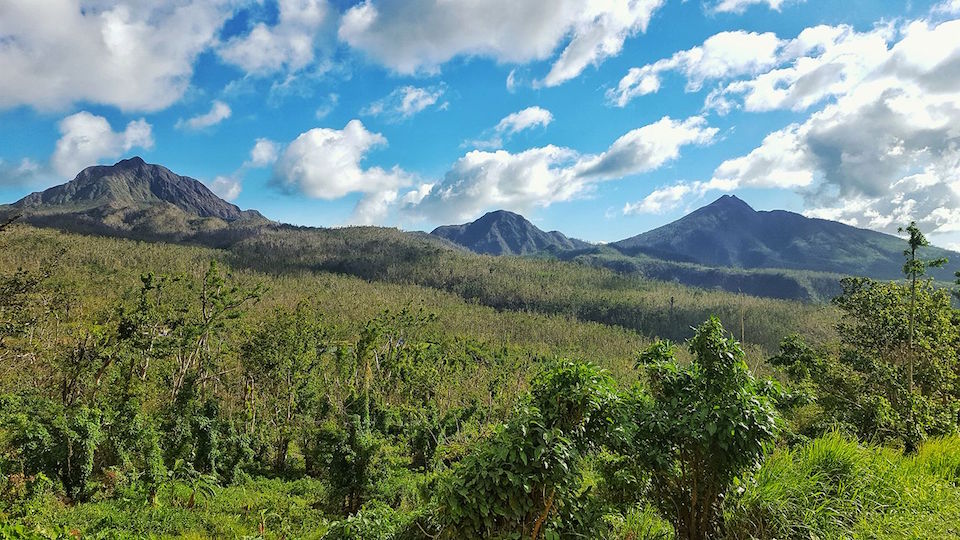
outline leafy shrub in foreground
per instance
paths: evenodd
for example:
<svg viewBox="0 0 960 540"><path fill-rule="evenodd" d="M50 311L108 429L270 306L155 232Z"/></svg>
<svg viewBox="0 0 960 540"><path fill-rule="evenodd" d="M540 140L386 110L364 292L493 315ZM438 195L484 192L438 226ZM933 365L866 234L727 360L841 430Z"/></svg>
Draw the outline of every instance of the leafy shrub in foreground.
<svg viewBox="0 0 960 540"><path fill-rule="evenodd" d="M735 481L760 463L767 447L776 437L777 423L771 388L753 377L744 361L744 354L738 343L725 332L718 319L712 318L700 326L689 343L689 349L694 358L690 365L680 365L674 358L673 346L667 342L654 343L639 359L649 379L650 398L637 400L634 416L635 430L625 449L651 474L651 499L674 526L678 539L704 539L714 537L721 528L721 504Z"/></svg>

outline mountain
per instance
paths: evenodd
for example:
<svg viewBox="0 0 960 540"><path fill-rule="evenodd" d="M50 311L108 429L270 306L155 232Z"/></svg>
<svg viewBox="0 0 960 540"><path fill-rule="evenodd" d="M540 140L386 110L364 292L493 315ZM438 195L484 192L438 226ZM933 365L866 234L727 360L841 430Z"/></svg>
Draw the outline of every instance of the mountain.
<svg viewBox="0 0 960 540"><path fill-rule="evenodd" d="M866 276L882 279L902 278L903 252L906 245L905 239L828 220L811 218L783 210L757 211L736 196L724 195L712 203L693 212L674 222L636 236L613 243L612 247L629 256L644 255L659 259L697 264L712 267L729 267L747 269L772 268L802 270ZM954 263L960 263L960 254L933 247L924 250L923 258L949 257ZM949 280L953 271L934 269L930 274L938 279Z"/></svg>
<svg viewBox="0 0 960 540"><path fill-rule="evenodd" d="M46 212L66 211L73 212L107 207L116 208L144 207L162 203L169 203L190 215L203 218L214 217L230 222L245 216L238 207L219 198L202 183L192 178L175 174L163 166L145 163L139 156L117 162L111 166L92 166L83 170L70 182L28 195L11 206L21 209Z"/></svg>
<svg viewBox="0 0 960 540"><path fill-rule="evenodd" d="M83 170L70 182L31 194L7 207L0 207L0 215L20 214L25 222L41 226L50 226L77 232L119 235L145 239L188 240L200 234L208 235L270 222L254 210L244 211L218 197L198 180L176 174L163 166L145 163L140 157L133 157L109 166L92 166Z"/></svg>
<svg viewBox="0 0 960 540"><path fill-rule="evenodd" d="M557 231L546 232L538 228L521 215L503 210L490 212L470 223L437 227L431 234L451 241L477 253L495 255L526 255L544 251L579 249L591 245L586 242L568 237Z"/></svg>

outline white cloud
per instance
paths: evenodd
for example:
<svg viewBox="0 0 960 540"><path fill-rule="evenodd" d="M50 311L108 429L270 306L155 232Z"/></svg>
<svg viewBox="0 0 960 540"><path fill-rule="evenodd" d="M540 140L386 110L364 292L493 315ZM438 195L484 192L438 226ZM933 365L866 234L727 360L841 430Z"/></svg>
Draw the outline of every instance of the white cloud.
<svg viewBox="0 0 960 540"><path fill-rule="evenodd" d="M29 158L22 158L18 163L12 163L0 158L0 185L5 186L15 186L19 187L36 185L49 179L50 173L47 167L41 165L35 161Z"/></svg>
<svg viewBox="0 0 960 540"><path fill-rule="evenodd" d="M607 91L607 98L621 108L635 97L657 92L661 84L661 76L664 72L679 71L687 77L686 92L699 92L705 81L757 73L778 64L778 51L783 43L772 33L757 33L741 31L720 32L709 38L700 46L675 53L670 57L642 67L631 68L619 82L617 88Z"/></svg>
<svg viewBox="0 0 960 540"><path fill-rule="evenodd" d="M250 158L246 165L253 167L264 167L272 164L278 160L279 147L277 143L265 138L258 138L250 152Z"/></svg>
<svg viewBox="0 0 960 540"><path fill-rule="evenodd" d="M209 185L210 189L218 196L228 201L233 201L238 197L242 190L242 184L240 180L236 178L228 176L218 176Z"/></svg>
<svg viewBox="0 0 960 540"><path fill-rule="evenodd" d="M143 119L131 121L122 132L114 132L106 118L83 111L64 118L57 126L62 136L56 143L55 150L51 158L51 164L55 172L61 176L71 178L84 168L99 163L102 159L115 158L135 147L152 148L153 142L151 125Z"/></svg>
<svg viewBox="0 0 960 540"><path fill-rule="evenodd" d="M379 223L391 210L398 197L398 190L387 189L387 190L370 193L365 194L358 202L350 218L349 223L359 225L373 225Z"/></svg>
<svg viewBox="0 0 960 540"><path fill-rule="evenodd" d="M273 178L276 184L285 189L302 193L312 198L335 199L351 193L379 193L397 189L412 182L412 177L397 167L388 170L378 167L363 168L362 161L371 149L388 144L382 134L369 132L359 120L352 120L341 130L326 128L315 128L301 134L287 146L274 165Z"/></svg>
<svg viewBox="0 0 960 540"><path fill-rule="evenodd" d="M561 45L566 44L541 84L553 87L575 77L590 65L597 65L606 58L619 54L625 39L645 30L653 13L663 4L663 0L599 0L588 2L577 0L531 0L520 2L509 0L490 0L471 2L438 2L434 0L368 0L347 10L342 19L338 33L340 38L354 48L366 53L374 60L401 74L437 71L442 64L456 57L467 56L483 56L507 63L524 63L551 58Z"/></svg>
<svg viewBox="0 0 960 540"><path fill-rule="evenodd" d="M786 4L791 0L719 0L709 9L715 13L743 13L750 7L754 5L764 5L773 10L779 11Z"/></svg>
<svg viewBox="0 0 960 540"><path fill-rule="evenodd" d="M571 149L549 145L515 153L500 150L493 152L474 150L459 159L439 182L418 203L408 204L404 208L412 214L442 220L461 220L470 219L491 208L507 208L523 212L535 206L545 206L583 196L594 188L597 183L642 173L655 169L678 157L681 147L692 144L703 145L711 142L718 130L707 126L701 116L679 121L666 117L657 122L631 131L619 138L604 152L598 155L582 155Z"/></svg>
<svg viewBox="0 0 960 540"><path fill-rule="evenodd" d="M870 72L856 79L831 103L802 122L792 124L767 136L759 146L747 154L721 162L709 181L691 184L694 191L727 190L749 187L792 189L805 197L808 214L890 232L912 219L934 234L960 232L960 71L960 19L936 24L924 20L907 23L899 32L900 38Z"/></svg>
<svg viewBox="0 0 960 540"><path fill-rule="evenodd" d="M674 185L661 188L654 191L637 203L626 203L623 209L623 215L646 214L657 214L662 213L675 207L689 194L695 189L689 184L685 183L679 183Z"/></svg>
<svg viewBox="0 0 960 540"><path fill-rule="evenodd" d="M339 95L336 93L329 93L324 103L317 108L315 112L315 117L319 120L326 118L337 106L339 102Z"/></svg>
<svg viewBox="0 0 960 540"><path fill-rule="evenodd" d="M181 98L189 85L196 57L212 44L218 31L231 11L225 0L178 0L170 2L136 2L132 5L90 0L5 0L0 5L0 71L4 75L0 88L0 109L25 105L41 109L61 109L80 101L114 106L127 111L154 111L164 109Z"/></svg>
<svg viewBox="0 0 960 540"><path fill-rule="evenodd" d="M214 100L210 111L206 113L193 117L187 120L179 119L175 126L179 129L201 130L218 124L231 116L232 112L231 108L225 103L219 100Z"/></svg>
<svg viewBox="0 0 960 540"><path fill-rule="evenodd" d="M933 14L950 15L955 15L960 14L960 0L945 0L931 7L931 11Z"/></svg>
<svg viewBox="0 0 960 540"><path fill-rule="evenodd" d="M511 69L508 75L505 83L507 91L511 93L515 91L517 83L516 74L516 69Z"/></svg>
<svg viewBox="0 0 960 540"><path fill-rule="evenodd" d="M553 121L553 116L550 111L538 106L532 106L511 114L501 119L494 129L499 133L508 134L513 134L528 129L536 127L545 127Z"/></svg>
<svg viewBox="0 0 960 540"><path fill-rule="evenodd" d="M485 132L490 138L465 142L465 144L479 148L486 149L498 148L503 145L503 140L521 131L539 127L545 127L553 121L553 114L548 110L535 105L510 114L500 120L496 126Z"/></svg>
<svg viewBox="0 0 960 540"><path fill-rule="evenodd" d="M218 49L219 56L226 62L239 67L250 74L260 76L267 75L282 71L296 72L314 63L320 34L328 17L329 7L326 0L278 0L279 12L276 25L270 26L262 22L258 23L245 35L231 38Z"/></svg>
<svg viewBox="0 0 960 540"><path fill-rule="evenodd" d="M582 178L595 178L600 179L617 178L653 170L679 157L681 147L692 144L703 145L710 143L718 132L717 128L708 127L704 118L698 116L679 121L666 116L654 123L635 129L620 137L604 152L598 156L582 160L577 166L578 176Z"/></svg>
<svg viewBox="0 0 960 540"><path fill-rule="evenodd" d="M871 31L861 33L846 25L836 26L819 26L805 29L795 39L784 43L780 53L782 66L760 74L753 79L732 82L713 91L707 98L707 107L724 112L742 103L747 111L766 111L778 109L804 110L827 98L840 96L849 92L889 58L888 42L894 36L893 27L888 25L878 27Z"/></svg>
<svg viewBox="0 0 960 540"><path fill-rule="evenodd" d="M886 59L889 53L888 42L894 35L892 25L882 25L868 32L857 32L849 25L818 26L805 29L794 39L782 40L770 32L761 34L742 31L722 32L710 37L700 46L678 52L668 58L640 67L631 68L614 89L607 90L607 98L612 104L622 107L637 97L659 91L663 73L678 72L686 77L685 92L697 92L709 81L728 81L709 93L705 108L723 113L740 106L750 111L764 111L783 108L798 110L805 109L826 98L845 94ZM735 80L745 76L753 78Z"/></svg>
<svg viewBox="0 0 960 540"><path fill-rule="evenodd" d="M550 87L559 85L578 76L589 65L598 65L607 58L617 56L621 51L625 40L639 31L645 31L652 15L662 4L663 0L634 0L630 2L589 3L585 15L574 27L573 37L542 82L544 86Z"/></svg>
<svg viewBox="0 0 960 540"><path fill-rule="evenodd" d="M386 97L372 103L361 111L361 115L374 116L384 116L393 121L406 119L432 106L436 105L445 92L443 85L421 88L407 85L396 89ZM444 109L446 104L441 104L438 108Z"/></svg>

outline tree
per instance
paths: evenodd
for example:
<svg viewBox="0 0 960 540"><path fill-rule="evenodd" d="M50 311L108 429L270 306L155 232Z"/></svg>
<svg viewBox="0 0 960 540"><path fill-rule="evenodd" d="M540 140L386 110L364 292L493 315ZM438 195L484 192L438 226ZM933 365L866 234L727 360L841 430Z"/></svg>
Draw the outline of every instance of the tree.
<svg viewBox="0 0 960 540"><path fill-rule="evenodd" d="M529 398L518 407L510 420L500 426L454 469L453 473L440 491L441 519L445 523L444 536L452 538L528 537L534 539L556 537L557 529L583 528L587 524L578 509L582 498L581 481L581 458L594 447L602 443L612 426L614 415L609 413L618 401L611 377L591 363L561 361L534 380Z"/></svg>
<svg viewBox="0 0 960 540"><path fill-rule="evenodd" d="M950 432L957 421L955 408L960 390L957 385L960 368L958 357L960 346L960 320L951 305L949 291L936 289L930 280L920 280L915 285L893 282L879 282L864 278L846 278L841 281L843 292L832 301L842 314L836 328L842 347L835 360L826 363L834 368L826 371L815 381L821 390L818 401L825 404L825 396L845 397L835 402L835 418L850 422L860 437L877 440L901 439L909 449L928 436ZM911 329L904 322L910 318L911 308L915 314L911 349ZM907 374L908 369L915 372L913 382Z"/></svg>
<svg viewBox="0 0 960 540"><path fill-rule="evenodd" d="M313 412L310 407L311 398L319 392L320 358L329 346L329 333L322 323L320 315L302 303L293 311L278 309L272 318L263 324L243 347L243 359L247 378L254 386L258 403L251 404L254 411L261 410L261 422L251 419L253 426L263 422L272 427L275 447L274 466L279 473L284 470L289 446Z"/></svg>
<svg viewBox="0 0 960 540"><path fill-rule="evenodd" d="M945 258L933 259L919 259L916 252L919 248L929 246L929 242L917 226L915 222L911 222L907 228L899 227L898 232L908 234L908 249L904 250L904 255L907 259L903 267L903 273L910 279L911 285L909 321L909 349L910 355L907 374L909 391L913 391L914 368L913 347L914 330L916 315L916 287L918 279L923 276L928 268L942 267L949 261Z"/></svg>
<svg viewBox="0 0 960 540"><path fill-rule="evenodd" d="M960 289L958 289L953 291L953 296L959 300L960 300ZM960 271L956 271L958 272L955 272L955 277L957 278L955 282L958 285L960 285Z"/></svg>
<svg viewBox="0 0 960 540"><path fill-rule="evenodd" d="M772 385L754 378L744 360L744 353L739 343L726 333L718 319L714 317L702 324L687 345L694 360L688 365L682 365L674 358L674 345L665 341L657 341L641 354L637 364L646 372L650 395L638 394L634 404L634 428L622 452L632 454L651 474L653 498L666 518L673 524L678 538L692 540L712 538L720 527L721 503L734 480L759 464L768 445L774 441L778 428Z"/></svg>

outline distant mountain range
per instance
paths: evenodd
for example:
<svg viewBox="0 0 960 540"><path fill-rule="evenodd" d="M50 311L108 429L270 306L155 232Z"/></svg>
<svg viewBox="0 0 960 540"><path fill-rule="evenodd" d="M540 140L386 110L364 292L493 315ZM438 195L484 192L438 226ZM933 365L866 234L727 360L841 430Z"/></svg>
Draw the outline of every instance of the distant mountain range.
<svg viewBox="0 0 960 540"><path fill-rule="evenodd" d="M491 212L471 223L439 227L429 234L395 232L405 258L414 258L438 250L461 249L481 254L547 257L706 288L718 288L761 296L820 301L835 295L841 275L860 275L881 279L900 279L905 240L890 235L785 211L756 211L738 197L725 195L712 203L662 227L607 245L594 245L556 231L545 232L520 215L503 210ZM0 219L19 214L27 223L75 232L121 236L145 240L195 242L218 247L229 247L264 234L280 235L288 241L311 230L320 235L325 229L299 228L270 221L254 210L242 210L216 196L203 183L134 157L111 165L85 168L70 182L25 197L10 205L0 206ZM955 264L930 274L940 280L952 280L952 272L960 263L960 253L929 247L923 257L948 257ZM360 240L365 235L342 230L338 235L357 239L357 249L384 249Z"/></svg>
<svg viewBox="0 0 960 540"><path fill-rule="evenodd" d="M430 234L444 238L480 254L499 255L528 255L546 251L570 250L590 247L589 243L568 237L557 231L544 232L521 215L503 210L498 210L486 214L477 220L467 224L442 226L435 229Z"/></svg>

